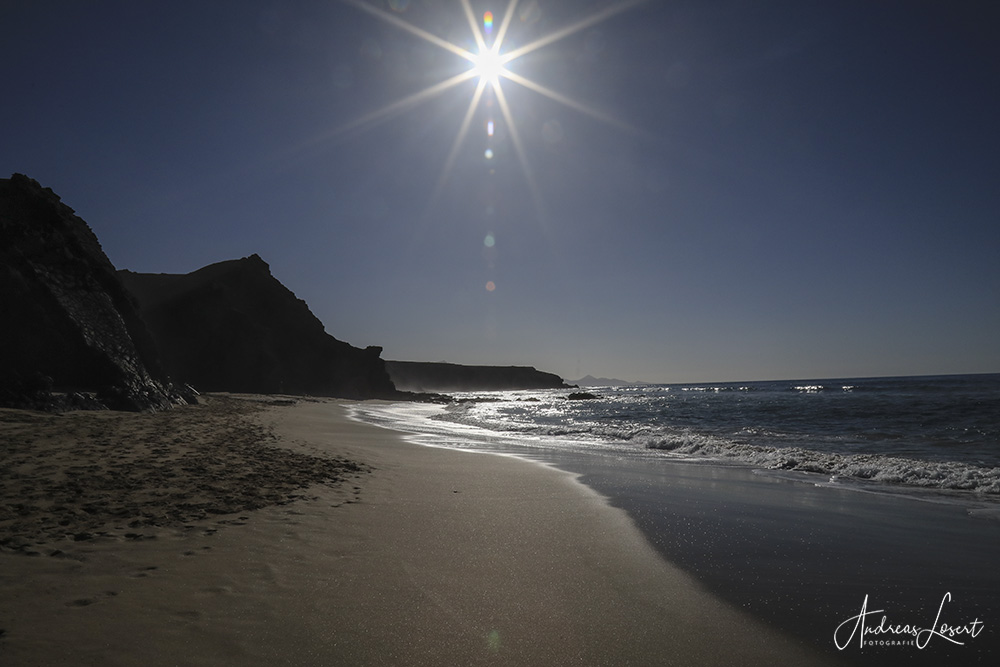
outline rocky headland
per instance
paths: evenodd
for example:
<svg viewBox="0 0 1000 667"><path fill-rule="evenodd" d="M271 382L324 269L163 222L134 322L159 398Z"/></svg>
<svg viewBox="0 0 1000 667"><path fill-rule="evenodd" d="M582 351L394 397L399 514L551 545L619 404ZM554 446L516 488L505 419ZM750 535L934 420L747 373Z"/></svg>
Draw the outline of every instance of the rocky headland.
<svg viewBox="0 0 1000 667"><path fill-rule="evenodd" d="M330 335L308 306L272 275L268 264L258 255L216 263L187 274L154 274L115 269L90 227L50 189L27 176L16 174L0 181L0 352L0 405L45 410L89 409L157 410L195 401L198 391L268 394L299 394L356 399L360 398L447 400L443 396L411 393L562 388L568 387L558 376L522 366L500 367L382 360L380 347L357 348Z"/></svg>
<svg viewBox="0 0 1000 667"><path fill-rule="evenodd" d="M309 394L350 398L400 398L385 368L380 347L357 348L330 335L304 302L273 277L266 262L256 254L249 257L213 264L188 274L147 274L121 270L118 274L125 287L137 298L142 317L149 327L168 374L203 391Z"/></svg>
<svg viewBox="0 0 1000 667"><path fill-rule="evenodd" d="M386 366L395 386L401 390L419 392L493 391L563 388L569 388L559 376L524 366L476 366L437 362L386 361Z"/></svg>

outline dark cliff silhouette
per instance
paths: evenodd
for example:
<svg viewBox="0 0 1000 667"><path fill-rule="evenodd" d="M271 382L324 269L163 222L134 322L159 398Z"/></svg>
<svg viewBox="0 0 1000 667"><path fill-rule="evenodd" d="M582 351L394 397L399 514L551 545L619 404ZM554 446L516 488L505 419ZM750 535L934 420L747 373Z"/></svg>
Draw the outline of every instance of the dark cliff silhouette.
<svg viewBox="0 0 1000 667"><path fill-rule="evenodd" d="M17 173L10 179L0 179L0 405L46 409L103 408L138 410L161 409L195 399L189 384L203 391L310 394L349 398L440 400L441 396L412 394L398 389L420 392L565 388L560 377L528 367L463 366L443 363L383 362L379 347L356 348L329 335L307 305L271 275L268 265L258 256L217 263L188 274L147 274L115 270L89 226L49 189Z"/></svg>
<svg viewBox="0 0 1000 667"><path fill-rule="evenodd" d="M24 175L16 174L9 179L0 179L0 404L43 409L61 409L77 407L105 407L134 410L159 409L184 401L181 395L172 390L158 360L152 340L138 314L135 303L118 280L115 270L89 226L50 190Z"/></svg>
<svg viewBox="0 0 1000 667"><path fill-rule="evenodd" d="M166 371L173 377L205 391L313 394L348 398L399 397L380 357L381 347L356 348L329 335L307 305L271 275L268 265L257 254L246 258L216 263L188 274L148 274L120 271L119 278L138 301L142 316L153 335Z"/></svg>
<svg viewBox="0 0 1000 667"><path fill-rule="evenodd" d="M559 376L537 370L533 367L511 366L472 366L438 362L387 361L386 366L395 386L401 390L423 392L512 390L561 388L568 388Z"/></svg>

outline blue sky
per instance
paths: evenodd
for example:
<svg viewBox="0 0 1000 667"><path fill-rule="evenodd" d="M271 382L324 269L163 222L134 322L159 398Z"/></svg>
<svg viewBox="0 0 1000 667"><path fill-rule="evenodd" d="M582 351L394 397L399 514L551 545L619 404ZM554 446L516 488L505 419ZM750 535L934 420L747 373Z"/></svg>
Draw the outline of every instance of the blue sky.
<svg viewBox="0 0 1000 667"><path fill-rule="evenodd" d="M336 337L359 346L382 345L387 359L530 365L573 379L586 374L663 382L982 372L1000 372L1000 50L995 36L1000 11L989 1L673 1L519 0L501 50L509 52L566 28L581 28L507 63L508 70L550 91L548 96L501 77L508 118L494 92L482 95L462 143L455 144L478 82L475 76L415 105L391 105L471 68L468 61L387 19L388 15L474 53L476 46L460 0L369 1L374 13L347 2L33 2L0 2L0 54L5 70L0 119L0 174L24 172L54 190L92 226L116 267L177 274L257 252ZM493 11L495 39L509 2L470 2L475 17Z"/></svg>

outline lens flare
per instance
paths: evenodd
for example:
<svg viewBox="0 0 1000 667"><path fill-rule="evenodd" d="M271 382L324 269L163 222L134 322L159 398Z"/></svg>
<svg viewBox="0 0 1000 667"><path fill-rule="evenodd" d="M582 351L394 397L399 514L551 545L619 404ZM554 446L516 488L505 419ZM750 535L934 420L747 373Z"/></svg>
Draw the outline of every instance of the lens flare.
<svg viewBox="0 0 1000 667"><path fill-rule="evenodd" d="M496 287L495 283L492 281L488 281L485 286L487 291L491 292L495 291Z"/></svg>
<svg viewBox="0 0 1000 667"><path fill-rule="evenodd" d="M511 50L504 50L507 33L515 17L519 17L521 24L532 24L539 19L538 3L533 0L520 12L516 11L520 0L509 1L496 32L493 36L494 13L490 11L484 12L480 23L472 7L472 0L458 0L473 36L474 45L470 50L412 24L402 17L413 0L388 0L388 11L366 0L341 0L355 8L453 54L472 65L467 70L396 100L315 138L295 150L305 150L311 144L337 139L349 133L382 123L466 82L475 82L475 88L466 113L445 162L436 187L430 198L430 204L435 203L445 186L477 109L481 103L492 117L495 98L505 124L503 136L510 139L513 152L519 162L540 220L546 217L522 140L501 86L502 82L515 84L590 117L637 135L645 134L599 110L590 107L506 68L512 61L599 24L649 0L612 0L608 7ZM551 142L561 139L560 128L550 127L545 140ZM491 117L486 128L488 137L494 136L495 126ZM381 58L381 50L376 46L376 53L370 55L377 60ZM349 81L345 76L337 82ZM492 149L486 158L492 157Z"/></svg>

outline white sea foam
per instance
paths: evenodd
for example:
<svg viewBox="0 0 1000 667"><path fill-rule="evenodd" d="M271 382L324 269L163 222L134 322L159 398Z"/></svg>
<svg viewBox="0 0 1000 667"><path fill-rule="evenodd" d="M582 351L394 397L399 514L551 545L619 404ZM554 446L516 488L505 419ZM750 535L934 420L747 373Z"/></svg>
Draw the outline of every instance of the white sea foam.
<svg viewBox="0 0 1000 667"><path fill-rule="evenodd" d="M604 388L597 400L568 401L566 391L499 392L461 395L466 401L445 406L395 406L390 421L407 422L412 432L433 433L445 446L525 452L530 450L610 452L623 456L656 457L745 465L765 470L816 474L846 482L1000 495L999 445L1000 376L966 376L949 378L909 378L689 385L673 387ZM370 419L386 419L372 413Z"/></svg>
<svg viewBox="0 0 1000 667"><path fill-rule="evenodd" d="M682 437L662 444L650 441L646 446L652 449L662 449L678 455L692 455L729 460L769 469L817 473L845 478L853 478L889 484L948 490L965 490L985 494L1000 494L1000 468L983 468L957 462L936 462L867 454L849 455L817 452L799 448L778 448L733 443L713 442L707 439Z"/></svg>

